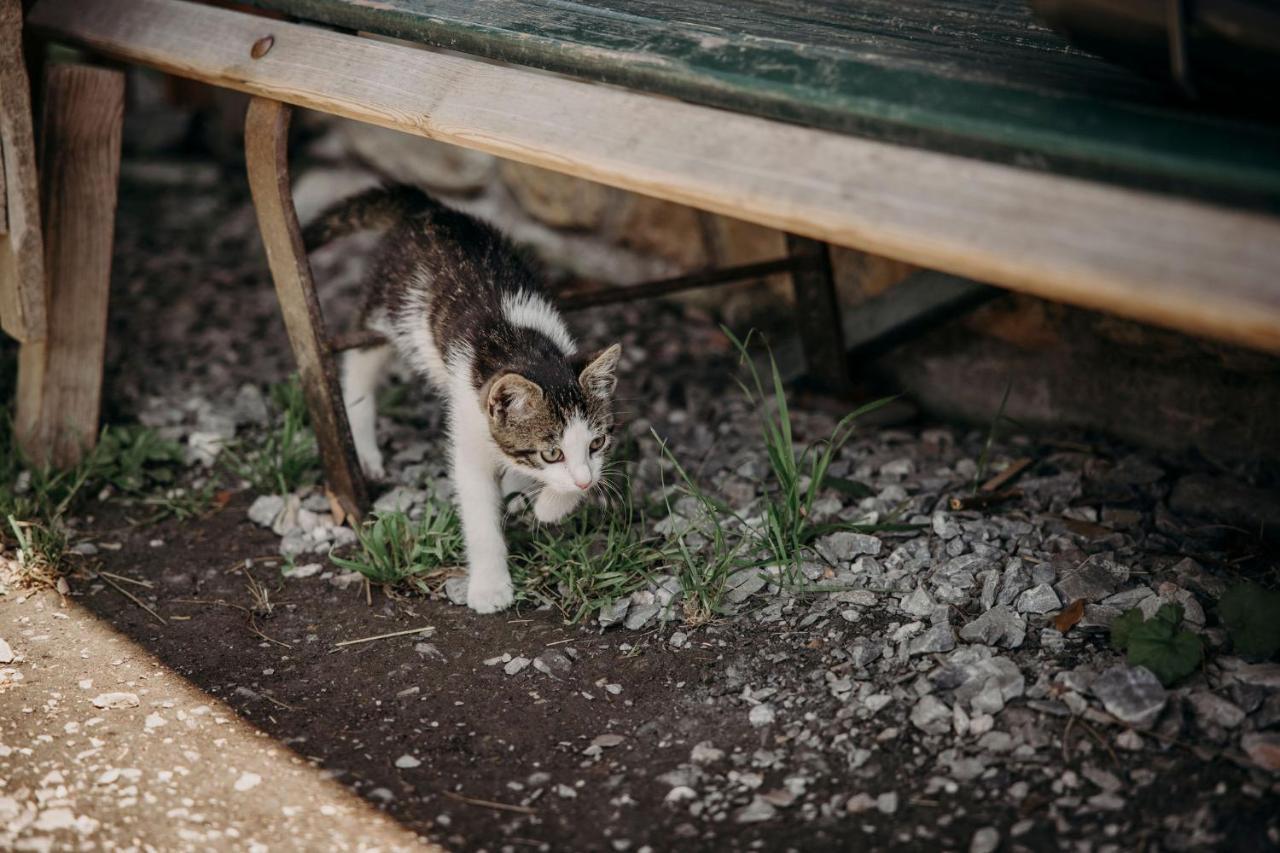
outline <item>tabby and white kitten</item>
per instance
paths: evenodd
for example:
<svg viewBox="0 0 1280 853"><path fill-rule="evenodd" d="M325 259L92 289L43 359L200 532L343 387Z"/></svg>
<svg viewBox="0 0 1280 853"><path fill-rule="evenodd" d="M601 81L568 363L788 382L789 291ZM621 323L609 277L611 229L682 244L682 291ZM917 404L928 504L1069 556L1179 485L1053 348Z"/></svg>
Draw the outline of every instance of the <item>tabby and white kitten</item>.
<svg viewBox="0 0 1280 853"><path fill-rule="evenodd" d="M367 190L324 211L304 232L309 249L359 230L384 229L366 287L362 324L392 343L346 352L342 367L343 395L361 465L369 476L380 479L385 473L375 434L375 392L393 349L447 399L452 450L452 470L469 563L468 605L480 614L503 610L514 600L502 524L503 494L538 488L532 511L540 522L556 522L571 512L600 478L613 427L613 399L620 346L616 344L589 359L579 359L575 341L533 272L495 228L444 206L415 188L400 186Z"/></svg>

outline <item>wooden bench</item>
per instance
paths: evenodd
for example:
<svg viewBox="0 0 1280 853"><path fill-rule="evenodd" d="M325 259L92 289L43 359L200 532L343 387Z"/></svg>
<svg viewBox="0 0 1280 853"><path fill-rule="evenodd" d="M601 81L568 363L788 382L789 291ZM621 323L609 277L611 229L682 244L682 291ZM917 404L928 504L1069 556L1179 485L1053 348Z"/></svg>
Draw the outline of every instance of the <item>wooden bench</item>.
<svg viewBox="0 0 1280 853"><path fill-rule="evenodd" d="M1280 128L1193 110L1156 85L1080 52L1034 22L1023 4L988 0L873 0L795 4L782 0L599 0L579 4L555 0L253 0L273 17L181 0L37 0L27 20L36 33L109 57L253 94L245 136L249 174L268 256L316 425L330 486L354 510L365 500L331 364L332 345L319 314L289 192L285 142L291 105L409 132L787 231L800 308L811 364L835 386L845 379L839 323L823 242L858 249L954 275L1280 353Z"/></svg>

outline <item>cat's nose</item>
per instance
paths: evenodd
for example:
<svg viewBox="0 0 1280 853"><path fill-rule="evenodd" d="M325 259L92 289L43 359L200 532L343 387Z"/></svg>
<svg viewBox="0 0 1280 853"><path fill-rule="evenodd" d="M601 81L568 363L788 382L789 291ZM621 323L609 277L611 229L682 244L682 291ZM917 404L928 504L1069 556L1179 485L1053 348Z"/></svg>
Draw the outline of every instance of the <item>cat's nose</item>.
<svg viewBox="0 0 1280 853"><path fill-rule="evenodd" d="M585 481L581 481L575 477L574 479L575 485L582 490L586 490L590 487L591 483L589 479Z"/></svg>

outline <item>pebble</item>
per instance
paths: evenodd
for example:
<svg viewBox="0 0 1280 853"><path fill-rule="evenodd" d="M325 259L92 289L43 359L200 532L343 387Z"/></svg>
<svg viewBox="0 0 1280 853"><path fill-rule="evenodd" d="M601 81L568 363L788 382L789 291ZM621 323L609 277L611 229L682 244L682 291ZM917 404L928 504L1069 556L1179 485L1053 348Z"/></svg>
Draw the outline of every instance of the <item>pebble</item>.
<svg viewBox="0 0 1280 853"><path fill-rule="evenodd" d="M15 659L15 655L9 643L2 639L0 639L0 664L5 664L12 663Z"/></svg>
<svg viewBox="0 0 1280 853"><path fill-rule="evenodd" d="M989 826L978 829L972 837L969 847L969 853L993 853L998 849L1000 842L1000 832L994 827Z"/></svg>
<svg viewBox="0 0 1280 853"><path fill-rule="evenodd" d="M1130 667L1121 663L1106 670L1091 684L1091 690L1103 704L1107 711L1121 721L1140 728L1147 728L1157 720L1167 701L1167 693L1156 677L1145 667Z"/></svg>
<svg viewBox="0 0 1280 853"><path fill-rule="evenodd" d="M238 778L234 784L234 789L238 792L246 792L258 786L262 782L262 777L256 773L248 772L243 772Z"/></svg>
<svg viewBox="0 0 1280 853"><path fill-rule="evenodd" d="M1023 592L1018 598L1015 607L1018 612L1023 613L1045 614L1060 609L1062 603L1057 593L1048 583L1041 583Z"/></svg>
<svg viewBox="0 0 1280 853"><path fill-rule="evenodd" d="M735 823L754 823L769 820L776 816L777 808L760 795L755 795L750 804L739 809L734 816Z"/></svg>
<svg viewBox="0 0 1280 853"><path fill-rule="evenodd" d="M775 719L775 713L772 707L767 704L760 704L752 707L749 713L749 722L754 727L762 727L767 726L773 723Z"/></svg>
<svg viewBox="0 0 1280 853"><path fill-rule="evenodd" d="M285 500L281 495L259 495L248 508L248 518L259 526L269 528L284 508Z"/></svg>
<svg viewBox="0 0 1280 853"><path fill-rule="evenodd" d="M504 669L505 674L509 676L513 676L519 673L529 666L531 662L529 658L521 656L515 657L505 664Z"/></svg>
<svg viewBox="0 0 1280 853"><path fill-rule="evenodd" d="M415 757L409 754L403 754L394 761L395 767L402 769L412 769L421 766L421 761Z"/></svg>
<svg viewBox="0 0 1280 853"><path fill-rule="evenodd" d="M118 709L138 707L139 699L136 694L129 692L111 692L100 694L92 699L92 703L95 707L105 709Z"/></svg>

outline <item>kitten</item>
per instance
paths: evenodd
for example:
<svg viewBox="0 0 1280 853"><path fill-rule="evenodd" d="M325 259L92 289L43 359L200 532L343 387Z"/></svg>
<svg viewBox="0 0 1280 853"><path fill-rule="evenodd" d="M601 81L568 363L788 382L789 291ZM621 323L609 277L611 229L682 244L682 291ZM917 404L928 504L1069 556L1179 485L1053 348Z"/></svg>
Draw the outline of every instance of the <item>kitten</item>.
<svg viewBox="0 0 1280 853"><path fill-rule="evenodd" d="M502 526L502 495L539 486L532 510L540 522L555 522L569 514L600 479L614 424L613 403L620 346L616 344L589 359L579 359L576 343L534 273L496 229L439 203L416 188L397 186L369 190L331 206L304 230L309 249L359 230L384 229L366 286L362 325L383 335L391 344L346 352L342 366L343 396L361 465L369 476L381 479L386 473L375 435L375 392L393 349L447 400L454 481L469 565L468 606L482 614L507 608L514 599Z"/></svg>

